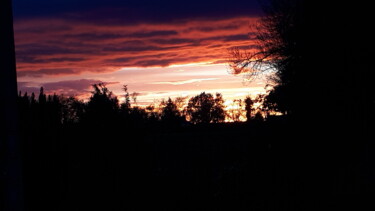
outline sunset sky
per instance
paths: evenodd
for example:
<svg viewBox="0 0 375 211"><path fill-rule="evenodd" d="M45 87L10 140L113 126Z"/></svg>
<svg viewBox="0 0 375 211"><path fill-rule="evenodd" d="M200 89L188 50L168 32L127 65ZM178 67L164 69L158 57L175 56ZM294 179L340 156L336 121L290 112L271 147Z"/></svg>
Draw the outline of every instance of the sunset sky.
<svg viewBox="0 0 375 211"><path fill-rule="evenodd" d="M121 98L123 85L127 84L130 92L139 92L138 101L139 105L146 105L163 98L173 97L190 97L204 91L212 93L221 92L225 99L242 99L246 96L264 92L264 81L258 80L246 85L242 77L231 75L225 61L228 57L228 49L234 47L251 50L254 44L254 37L249 26L257 20L261 13L257 0L207 0L174 1L170 0L55 0L14 0L14 23L19 91L38 92L41 85L49 93L53 93L86 97L90 96L91 84L105 82L108 88Z"/></svg>

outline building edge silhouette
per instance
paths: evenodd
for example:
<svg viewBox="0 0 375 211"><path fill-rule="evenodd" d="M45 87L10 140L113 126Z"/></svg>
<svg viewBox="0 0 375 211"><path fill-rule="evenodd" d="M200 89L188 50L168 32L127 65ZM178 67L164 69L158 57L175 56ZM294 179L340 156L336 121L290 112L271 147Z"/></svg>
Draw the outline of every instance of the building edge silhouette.
<svg viewBox="0 0 375 211"><path fill-rule="evenodd" d="M0 13L0 24L1 28L0 51L0 90L1 88L0 97L2 101L0 104L0 120L2 124L0 135L1 163L1 187L3 187L1 197L3 202L1 210L8 211L6 210L19 211L24 210L23 203L23 189L22 180L20 144L18 136L17 94L17 84L16 69L15 50L13 26L13 19L12 0L6 0L1 2Z"/></svg>

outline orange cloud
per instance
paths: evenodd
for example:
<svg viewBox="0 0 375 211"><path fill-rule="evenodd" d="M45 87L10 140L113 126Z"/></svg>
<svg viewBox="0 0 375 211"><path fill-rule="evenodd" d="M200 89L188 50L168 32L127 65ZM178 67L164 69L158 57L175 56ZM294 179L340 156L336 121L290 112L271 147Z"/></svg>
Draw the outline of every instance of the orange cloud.
<svg viewBox="0 0 375 211"><path fill-rule="evenodd" d="M253 48L253 35L248 26L258 19L254 18L241 17L218 20L190 20L168 23L146 23L135 25L97 25L92 23L76 22L54 19L49 20L43 19L15 22L15 33L18 77L36 77L70 75L78 75L84 72L101 73L118 71L125 67L163 67L178 64L184 64L201 62L224 63L227 56L227 49L234 47L247 48Z"/></svg>

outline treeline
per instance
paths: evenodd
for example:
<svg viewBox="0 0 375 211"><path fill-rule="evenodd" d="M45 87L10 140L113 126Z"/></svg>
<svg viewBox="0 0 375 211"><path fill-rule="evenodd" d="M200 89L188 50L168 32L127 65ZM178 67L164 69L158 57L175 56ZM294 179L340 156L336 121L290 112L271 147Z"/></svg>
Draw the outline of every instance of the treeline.
<svg viewBox="0 0 375 211"><path fill-rule="evenodd" d="M117 97L102 83L93 85L92 95L87 102L73 97L67 97L63 95L46 95L42 86L39 95L24 93L20 92L18 97L19 111L22 125L29 127L34 132L39 133L39 130L47 130L50 128L55 128L59 125L70 126L74 124L106 125L117 124L140 126L147 124L178 125L197 124L220 123L227 121L235 122L257 120L263 121L265 117L267 117L277 112L267 100L264 95L259 95L253 99L249 96L244 99L233 100L227 110L223 97L220 93L212 94L203 92L197 96L191 97L186 103L186 98L178 97L174 99L163 100L157 105L153 104L145 107L136 106L136 97L129 93L126 85L124 85L124 102L120 103Z"/></svg>

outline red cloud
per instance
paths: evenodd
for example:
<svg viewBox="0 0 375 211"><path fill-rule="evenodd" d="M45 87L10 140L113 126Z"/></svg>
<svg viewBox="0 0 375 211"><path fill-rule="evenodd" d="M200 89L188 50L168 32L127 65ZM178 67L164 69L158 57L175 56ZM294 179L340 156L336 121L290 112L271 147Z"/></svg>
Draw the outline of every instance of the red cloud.
<svg viewBox="0 0 375 211"><path fill-rule="evenodd" d="M234 47L245 48L251 48L254 44L249 26L256 18L243 17L222 20L186 21L175 23L147 23L136 25L108 25L108 26L58 20L43 20L15 21L15 30L18 76L23 77L41 77L45 75L75 75L85 72L101 72L116 71L125 67L144 67L167 66L174 64L181 64L202 62L223 63L227 56L227 49Z"/></svg>

